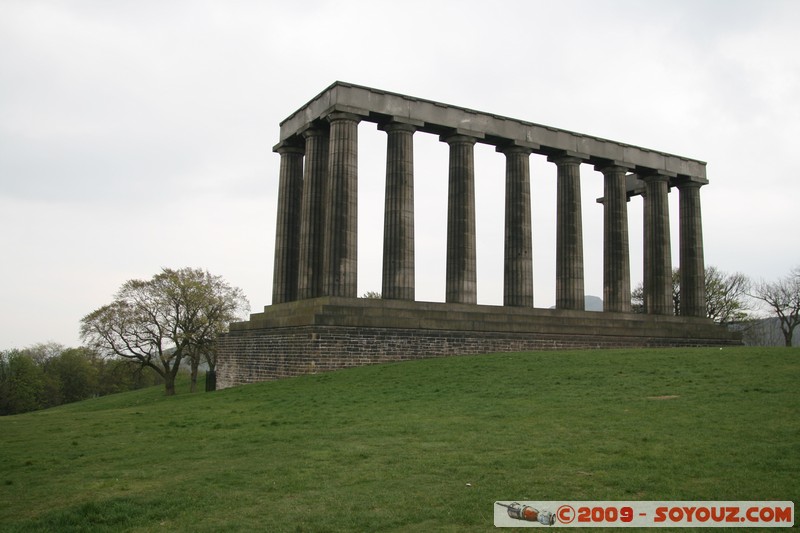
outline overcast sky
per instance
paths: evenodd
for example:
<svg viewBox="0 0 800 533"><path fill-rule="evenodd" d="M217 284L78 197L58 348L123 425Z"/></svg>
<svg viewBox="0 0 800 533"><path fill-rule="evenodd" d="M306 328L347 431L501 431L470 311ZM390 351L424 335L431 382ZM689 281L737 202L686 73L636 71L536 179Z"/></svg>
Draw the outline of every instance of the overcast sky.
<svg viewBox="0 0 800 533"><path fill-rule="evenodd" d="M800 264L797 230L800 177L792 160L800 144L800 2L772 0L372 1L0 1L0 350L50 341L77 347L80 318L110 301L124 280L149 278L163 267L202 267L244 290L254 312L270 304L279 156L271 151L283 120L333 82L340 80L489 112L707 161L710 184L701 190L706 264L757 278L774 279ZM444 301L447 168L447 146L431 135L415 134L417 273L417 300ZM502 304L503 156L484 144L476 146L478 302ZM385 135L368 122L359 126L359 293L380 290L385 146ZM550 307L555 301L555 165L532 155L535 307ZM587 294L602 296L602 207L594 202L602 193L602 175L585 165L581 166ZM632 284L642 281L640 197L629 203ZM673 264L677 267L677 190L671 196Z"/></svg>

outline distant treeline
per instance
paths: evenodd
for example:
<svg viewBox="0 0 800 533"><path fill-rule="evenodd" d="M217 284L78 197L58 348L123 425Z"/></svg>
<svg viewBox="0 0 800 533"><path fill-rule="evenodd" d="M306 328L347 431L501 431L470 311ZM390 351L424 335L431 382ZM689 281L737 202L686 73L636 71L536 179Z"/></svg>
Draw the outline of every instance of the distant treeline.
<svg viewBox="0 0 800 533"><path fill-rule="evenodd" d="M163 380L153 372L129 361L103 358L88 348L68 348L52 342L23 349L0 351L0 415L10 415L52 407L67 403L129 390L160 384Z"/></svg>

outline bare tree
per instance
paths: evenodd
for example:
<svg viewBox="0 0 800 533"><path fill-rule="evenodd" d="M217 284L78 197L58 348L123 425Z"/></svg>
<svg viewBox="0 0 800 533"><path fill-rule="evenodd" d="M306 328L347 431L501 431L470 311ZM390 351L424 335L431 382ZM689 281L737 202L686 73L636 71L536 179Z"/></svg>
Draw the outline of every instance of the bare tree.
<svg viewBox="0 0 800 533"><path fill-rule="evenodd" d="M744 320L747 316L749 309L748 303L746 298L749 281L745 275L740 273L727 274L712 266L708 266L705 270L706 316L718 323L723 324ZM672 291L673 311L675 315L681 315L680 273L679 269L673 269L672 276ZM633 312L644 313L644 293L643 286L641 282L631 293Z"/></svg>
<svg viewBox="0 0 800 533"><path fill-rule="evenodd" d="M761 301L769 308L770 312L777 315L784 338L785 346L792 347L792 340L795 328L800 324L800 266L792 269L789 274L772 283L763 280L753 285L751 296Z"/></svg>
<svg viewBox="0 0 800 533"><path fill-rule="evenodd" d="M184 268L179 270L165 269L148 281L130 280L124 283L113 302L94 311L82 319L81 338L99 352L137 361L143 366L151 368L163 378L167 395L175 395L175 378L184 357L198 358L205 354L218 335L249 306L240 289L231 287L219 277L199 269ZM197 366L193 366L195 378Z"/></svg>
<svg viewBox="0 0 800 533"><path fill-rule="evenodd" d="M746 318L749 310L747 298L747 291L749 287L749 279L742 273L727 274L712 266L705 268L706 315L716 322L722 324L742 321Z"/></svg>

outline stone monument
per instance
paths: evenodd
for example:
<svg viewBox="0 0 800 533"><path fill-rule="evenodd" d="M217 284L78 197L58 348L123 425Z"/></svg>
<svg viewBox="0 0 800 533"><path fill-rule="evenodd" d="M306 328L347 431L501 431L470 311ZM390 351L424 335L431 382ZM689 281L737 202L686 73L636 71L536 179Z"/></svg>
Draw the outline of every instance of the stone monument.
<svg viewBox="0 0 800 533"><path fill-rule="evenodd" d="M708 183L704 162L502 116L337 81L281 123L279 143L273 148L280 160L272 303L245 322L231 324L230 332L219 340L218 387L380 362L440 356L540 349L660 346L708 346L740 344L739 338L705 317L704 267L700 188ZM449 147L445 303L415 301L414 238L414 173L413 140L417 134L434 134ZM382 299L357 299L357 241L358 127L368 121L386 133L386 181L382 279ZM473 149L477 142L491 145L506 158L503 307L476 304L476 230ZM545 157L557 167L556 309L534 308L530 183L530 157ZM591 165L604 175L604 208L603 313L585 311L580 182L581 165ZM631 298L627 203L635 195L644 200L644 314L631 313ZM672 265L668 201L673 187L679 191L679 209L681 316L672 316Z"/></svg>

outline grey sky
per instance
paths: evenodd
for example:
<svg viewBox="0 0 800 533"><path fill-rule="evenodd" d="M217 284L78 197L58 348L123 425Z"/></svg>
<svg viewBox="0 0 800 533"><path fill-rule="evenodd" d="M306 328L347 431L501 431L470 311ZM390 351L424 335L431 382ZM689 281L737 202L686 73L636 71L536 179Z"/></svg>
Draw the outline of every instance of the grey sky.
<svg viewBox="0 0 800 533"><path fill-rule="evenodd" d="M3 1L0 9L0 350L49 340L77 346L80 317L109 301L125 279L150 277L162 267L203 267L244 289L254 311L270 302L279 157L270 151L278 137L278 123L336 79L500 114L707 161L710 184L702 189L706 263L759 278L775 278L800 263L796 234L799 181L792 160L800 140L800 2L775 0L567 1L315 1L307 2L205 1ZM447 147L433 136L416 134L417 299L443 301ZM503 157L484 145L476 147L479 303L502 302ZM379 289L385 135L366 122L359 128L359 293ZM536 307L548 307L554 303L555 166L532 156ZM602 295L602 209L593 200L602 194L602 176L583 165L583 205L587 294ZM641 200L630 202L632 281L641 281ZM674 260L677 266L677 194L671 194Z"/></svg>

